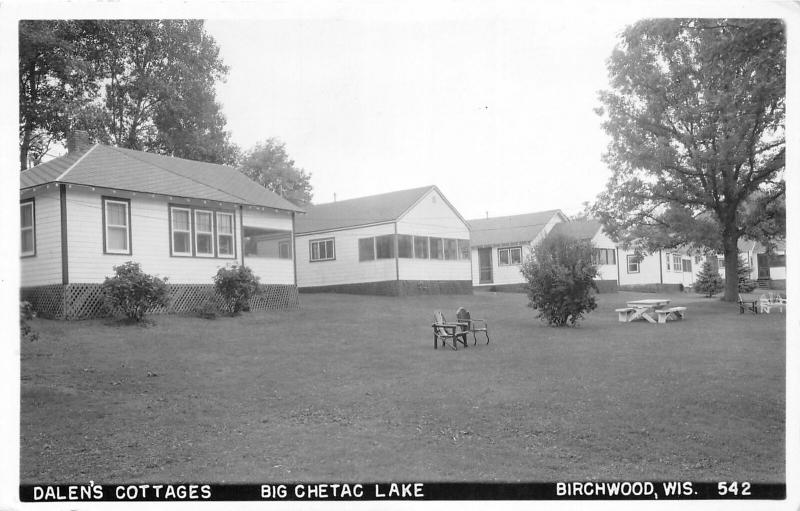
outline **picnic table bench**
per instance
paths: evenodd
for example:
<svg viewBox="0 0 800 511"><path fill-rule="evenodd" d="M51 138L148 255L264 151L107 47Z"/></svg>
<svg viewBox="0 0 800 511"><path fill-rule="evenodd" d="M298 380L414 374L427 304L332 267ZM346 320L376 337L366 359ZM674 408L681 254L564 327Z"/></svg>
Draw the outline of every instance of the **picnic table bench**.
<svg viewBox="0 0 800 511"><path fill-rule="evenodd" d="M687 309L686 307L670 307L672 308L656 310L655 312L658 314L658 323L665 323L669 320L676 320L684 318L684 314Z"/></svg>
<svg viewBox="0 0 800 511"><path fill-rule="evenodd" d="M657 307L668 305L671 300L662 298L656 298L654 299L648 299L628 301L625 308L615 309L618 314L618 318L620 322L630 322L641 319L645 320L651 323L655 323L658 321L653 316Z"/></svg>

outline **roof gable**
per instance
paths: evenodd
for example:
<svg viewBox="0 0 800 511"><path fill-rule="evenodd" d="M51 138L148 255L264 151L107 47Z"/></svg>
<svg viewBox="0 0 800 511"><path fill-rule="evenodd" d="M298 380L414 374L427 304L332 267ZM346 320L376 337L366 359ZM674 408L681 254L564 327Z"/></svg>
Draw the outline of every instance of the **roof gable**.
<svg viewBox="0 0 800 511"><path fill-rule="evenodd" d="M307 214L296 218L296 233L303 233L332 230L396 221L425 195L431 190L436 189L435 185L417 188L315 205L310 206L306 209Z"/></svg>
<svg viewBox="0 0 800 511"><path fill-rule="evenodd" d="M85 150L63 156L22 172L20 179L20 188L27 188L51 182L59 182L172 196L206 199L242 204L263 206L292 211L302 211L302 209L254 182L232 167L171 157L144 152L96 144Z"/></svg>
<svg viewBox="0 0 800 511"><path fill-rule="evenodd" d="M563 213L556 209L519 215L469 220L471 244L475 246L495 245L509 243L521 243L533 241L544 229L554 216L560 216L565 219Z"/></svg>

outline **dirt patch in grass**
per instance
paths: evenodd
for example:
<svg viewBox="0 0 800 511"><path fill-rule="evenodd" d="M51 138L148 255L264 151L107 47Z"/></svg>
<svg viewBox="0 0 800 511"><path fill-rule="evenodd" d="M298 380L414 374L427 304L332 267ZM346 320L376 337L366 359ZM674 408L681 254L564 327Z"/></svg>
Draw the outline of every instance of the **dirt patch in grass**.
<svg viewBox="0 0 800 511"><path fill-rule="evenodd" d="M784 481L785 425L785 315L739 315L737 305L682 294L673 296L673 303L688 306L687 320L663 325L618 323L613 309L640 295L629 293L599 295L600 307L577 328L551 329L537 320L521 294L477 293L471 296L371 297L324 294L303 296L299 311L255 313L213 321L181 316L158 316L150 327L124 326L101 320L76 322L33 320L41 339L22 344L21 417L21 478L23 483L46 482L202 481L239 482L333 480L338 481L526 481L635 479ZM462 305L489 321L492 343L458 350L434 350L430 326L435 308L453 314Z"/></svg>

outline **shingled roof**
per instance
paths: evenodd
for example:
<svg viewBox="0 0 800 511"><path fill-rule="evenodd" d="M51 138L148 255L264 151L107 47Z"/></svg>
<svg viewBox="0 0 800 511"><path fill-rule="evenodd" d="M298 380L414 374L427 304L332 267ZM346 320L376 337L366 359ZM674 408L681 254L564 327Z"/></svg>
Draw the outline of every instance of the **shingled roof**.
<svg viewBox="0 0 800 511"><path fill-rule="evenodd" d="M401 216L427 194L431 190L439 190L434 186L416 188L316 205L307 207L306 214L296 218L295 229L298 234L384 223L398 220Z"/></svg>
<svg viewBox="0 0 800 511"><path fill-rule="evenodd" d="M536 238L555 215L563 215L559 209L518 215L469 220L471 246L478 246L497 245L509 243L528 243Z"/></svg>
<svg viewBox="0 0 800 511"><path fill-rule="evenodd" d="M560 234L578 239L592 239L602 227L600 221L593 219L586 220L580 220L560 223L555 225L549 234L552 235Z"/></svg>
<svg viewBox="0 0 800 511"><path fill-rule="evenodd" d="M276 194L257 184L232 167L160 155L139 151L96 144L87 148L52 160L22 172L20 179L20 188L25 189L49 183L63 183L172 196L213 200L239 204L253 205L298 212L304 211Z"/></svg>

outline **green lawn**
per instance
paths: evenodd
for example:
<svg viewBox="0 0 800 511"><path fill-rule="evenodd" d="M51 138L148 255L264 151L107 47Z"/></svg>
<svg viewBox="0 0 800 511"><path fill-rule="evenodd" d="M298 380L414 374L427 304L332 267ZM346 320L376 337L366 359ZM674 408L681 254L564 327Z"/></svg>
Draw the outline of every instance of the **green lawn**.
<svg viewBox="0 0 800 511"><path fill-rule="evenodd" d="M154 327L119 326L106 320L71 322L33 320L41 339L21 344L21 478L23 483L161 481L257 482L326 481L532 481L624 479L785 481L785 314L739 315L737 305L686 294L671 295L674 304L688 306L687 320L663 325L618 323L613 309L644 294L623 293L600 295L598 308L577 328L549 328L536 319L523 294L477 293L473 296L375 297L340 295L301 295L301 311L258 313L214 320L160 315ZM461 304L489 321L493 343L459 350L433 349L430 325L434 309L452 312Z"/></svg>

